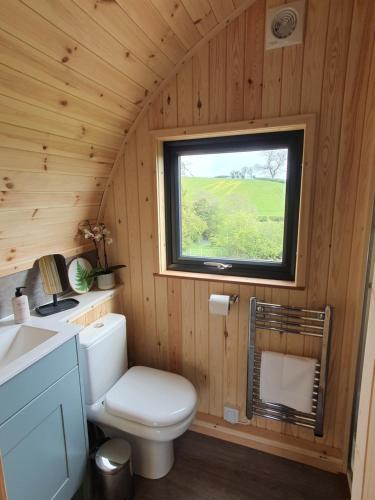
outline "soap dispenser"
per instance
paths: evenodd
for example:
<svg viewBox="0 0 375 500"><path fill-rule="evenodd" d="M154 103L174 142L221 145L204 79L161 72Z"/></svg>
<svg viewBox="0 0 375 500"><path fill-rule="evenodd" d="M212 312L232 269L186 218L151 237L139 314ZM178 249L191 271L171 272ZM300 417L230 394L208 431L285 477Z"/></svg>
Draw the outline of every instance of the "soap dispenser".
<svg viewBox="0 0 375 500"><path fill-rule="evenodd" d="M17 287L16 289L15 296L12 300L12 304L14 313L14 317L15 323L24 323L30 319L30 314L28 298L27 296L22 294L22 289L27 287Z"/></svg>

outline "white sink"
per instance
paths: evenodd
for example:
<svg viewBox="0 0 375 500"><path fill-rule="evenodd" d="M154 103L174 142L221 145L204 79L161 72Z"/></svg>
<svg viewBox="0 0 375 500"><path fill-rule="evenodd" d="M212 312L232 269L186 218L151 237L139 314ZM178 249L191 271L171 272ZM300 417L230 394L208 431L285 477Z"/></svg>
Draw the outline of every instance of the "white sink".
<svg viewBox="0 0 375 500"><path fill-rule="evenodd" d="M41 345L43 343L57 334L59 332L47 329L26 325L22 325L15 329L13 328L0 334L0 369Z"/></svg>
<svg viewBox="0 0 375 500"><path fill-rule="evenodd" d="M4 318L0 320L0 387L11 379L49 354L77 335L83 326L66 322L68 318L60 313L51 316L41 317L32 312L31 317L26 323L20 324L15 324L12 317Z"/></svg>

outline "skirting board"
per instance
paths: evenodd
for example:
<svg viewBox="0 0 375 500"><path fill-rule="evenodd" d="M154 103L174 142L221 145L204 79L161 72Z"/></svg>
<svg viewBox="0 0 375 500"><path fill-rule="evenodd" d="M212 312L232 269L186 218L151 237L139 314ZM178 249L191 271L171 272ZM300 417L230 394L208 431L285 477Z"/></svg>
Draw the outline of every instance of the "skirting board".
<svg viewBox="0 0 375 500"><path fill-rule="evenodd" d="M191 430L206 435L248 447L321 469L330 472L337 473L341 473L345 472L344 463L339 450L317 445L319 444L313 442L303 443L296 438L286 436L282 436L272 431L241 425L234 425L226 423L223 419L200 413L198 413L190 429ZM246 427L242 430L238 427Z"/></svg>

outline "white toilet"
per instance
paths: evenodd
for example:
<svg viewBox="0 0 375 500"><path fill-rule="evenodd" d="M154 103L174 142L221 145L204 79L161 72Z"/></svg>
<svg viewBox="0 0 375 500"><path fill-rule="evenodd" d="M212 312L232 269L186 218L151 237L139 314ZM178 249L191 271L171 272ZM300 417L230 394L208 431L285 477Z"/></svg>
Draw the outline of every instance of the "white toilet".
<svg viewBox="0 0 375 500"><path fill-rule="evenodd" d="M179 375L147 367L137 366L128 369L126 339L126 321L124 316L110 313L81 331L79 335L82 353L81 360L83 371L87 416L88 420L98 425L110 437L124 436L132 446L134 472L149 479L161 478L166 475L173 465L174 460L173 441L188 429L196 413L197 395L194 387L188 380Z"/></svg>

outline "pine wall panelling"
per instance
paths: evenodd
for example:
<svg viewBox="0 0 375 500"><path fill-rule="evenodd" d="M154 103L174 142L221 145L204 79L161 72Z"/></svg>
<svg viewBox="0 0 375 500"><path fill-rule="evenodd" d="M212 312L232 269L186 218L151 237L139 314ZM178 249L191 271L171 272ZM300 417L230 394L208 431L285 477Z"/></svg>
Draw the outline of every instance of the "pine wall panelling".
<svg viewBox="0 0 375 500"><path fill-rule="evenodd" d="M1 212L0 231L0 276L31 268L35 259L46 253L58 252L73 256L89 247L75 238L78 221L87 218L95 220L118 151L125 135L147 101L173 69L204 37L221 28L228 16L235 16L254 0L227 1L216 0L196 1L120 0L109 2L97 0L3 0L0 4L0 201Z"/></svg>
<svg viewBox="0 0 375 500"><path fill-rule="evenodd" d="M373 334L374 324L373 314L374 310L374 288L369 295L369 315L367 327L367 341L365 349L365 355L361 385L361 394L358 413L358 426L356 430L354 458L353 483L352 490L353 500L359 498L370 499L374 489L374 483L373 468L374 460L373 456L374 448L371 441L374 437L375 421L375 412L371 411L375 400L375 394L371 394L371 387L374 391L375 386L370 374L374 374L375 364L371 364L374 357L374 338ZM354 229L352 252L365 259L367 252L367 248L357 242L363 242L361 235L364 231L368 231L372 221L372 213L364 208L360 201L363 196L367 196L373 187L375 171L373 167L375 160L375 144L373 140L375 133L375 50L373 50L370 76L366 106L366 115L364 124L359 179L357 190L356 213L356 220L361 220L362 224L356 225ZM348 286L349 301L355 301L354 291L357 287L359 277L352 260ZM345 323L352 328L359 321L358 313L356 309L347 312ZM351 371L355 370L355 364L352 359Z"/></svg>
<svg viewBox="0 0 375 500"><path fill-rule="evenodd" d="M182 373L194 383L199 393L199 412L194 429L331 470L345 470L349 433L355 361L362 303L363 274L368 240L368 215L373 195L373 185L364 181L369 178L372 166L366 155L364 131L369 91L369 70L373 47L375 4L370 0L309 0L304 45L264 52L263 44L265 7L283 3L276 0L259 0L182 65L175 78L170 79L126 141L109 188L104 214L108 221L116 221L117 248L113 248L114 258L119 261L126 259L130 267L122 273L125 280L124 307L129 318L130 356L138 363L144 363ZM157 269L158 236L156 232L156 181L153 154L151 129L227 122L245 119L285 116L301 113L316 113L317 127L313 182L308 282L304 290L168 277L153 274ZM328 386L325 433L323 438L315 438L310 430L257 417L250 425L229 426L222 421L223 403L238 405L245 417L247 328L248 320L248 299L253 295L272 302L317 308L329 303L334 307L331 356ZM320 347L316 340L265 333L256 339L260 348L318 357ZM208 298L211 293L238 293L241 298L226 320L208 314Z"/></svg>
<svg viewBox="0 0 375 500"><path fill-rule="evenodd" d="M91 306L88 310L69 320L69 323L72 323L84 326L86 326L92 323L105 315L109 313L115 313L120 314L123 312L122 305L122 296L121 291L122 287L121 285L116 287L111 294L111 296L102 302L93 306Z"/></svg>
<svg viewBox="0 0 375 500"><path fill-rule="evenodd" d="M353 444L352 454L354 458L352 492L352 500L370 500L373 495L375 485L373 472L375 456L375 372L375 349L374 322L375 300L375 292L371 285L374 279L373 272L373 265L370 264L367 285L368 287L366 300L367 304L366 319L364 323L364 336L365 346L363 358L363 367L362 376L360 384L360 396L358 412L358 423ZM369 263L373 262L373 254Z"/></svg>
<svg viewBox="0 0 375 500"><path fill-rule="evenodd" d="M7 496L5 484L4 474L3 471L2 458L0 455L0 500L7 500Z"/></svg>

